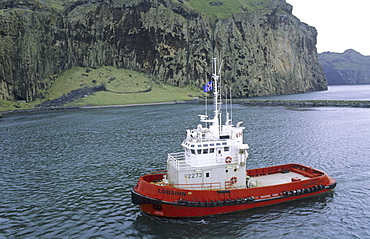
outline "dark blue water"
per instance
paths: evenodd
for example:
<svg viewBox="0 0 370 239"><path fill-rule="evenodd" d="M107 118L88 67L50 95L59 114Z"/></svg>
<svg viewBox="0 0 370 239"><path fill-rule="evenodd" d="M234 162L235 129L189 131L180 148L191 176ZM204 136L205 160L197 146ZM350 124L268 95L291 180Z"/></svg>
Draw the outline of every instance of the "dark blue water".
<svg viewBox="0 0 370 239"><path fill-rule="evenodd" d="M21 238L85 238L90 237L113 238L303 238L369 238L370 205L368 201L370 193L370 108L335 108L289 109L282 107L248 107L233 105L233 122L244 121L245 130L244 141L250 145L248 167L253 168L290 163L301 163L325 171L338 181L338 185L332 193L287 203L247 211L201 218L176 220L152 217L142 214L137 207L130 202L130 188L134 186L139 176L149 172L165 169L167 153L181 150L180 144L184 138L186 129L195 127L198 123L198 114L204 113L204 107L199 105L159 105L148 106L79 110L39 113L22 113L6 115L0 121L0 237Z"/></svg>

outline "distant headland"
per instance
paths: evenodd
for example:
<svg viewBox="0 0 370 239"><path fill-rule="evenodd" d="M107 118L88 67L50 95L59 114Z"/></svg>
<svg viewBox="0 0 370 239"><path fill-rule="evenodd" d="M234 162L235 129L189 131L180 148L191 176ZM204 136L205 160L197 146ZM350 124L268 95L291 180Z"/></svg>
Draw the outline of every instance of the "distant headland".
<svg viewBox="0 0 370 239"><path fill-rule="evenodd" d="M319 60L323 66L324 72L329 85L338 85L361 84L370 84L370 56L365 56L354 50L349 49L341 53L326 52L319 54Z"/></svg>

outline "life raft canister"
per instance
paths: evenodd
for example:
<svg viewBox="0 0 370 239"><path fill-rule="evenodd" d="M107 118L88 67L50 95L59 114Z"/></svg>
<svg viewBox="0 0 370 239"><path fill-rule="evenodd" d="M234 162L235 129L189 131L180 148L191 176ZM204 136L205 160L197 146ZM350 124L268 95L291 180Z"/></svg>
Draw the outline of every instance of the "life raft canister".
<svg viewBox="0 0 370 239"><path fill-rule="evenodd" d="M230 183L233 184L237 183L237 177L233 177L230 179Z"/></svg>
<svg viewBox="0 0 370 239"><path fill-rule="evenodd" d="M227 163L231 163L232 162L232 158L229 156L225 158L225 162Z"/></svg>

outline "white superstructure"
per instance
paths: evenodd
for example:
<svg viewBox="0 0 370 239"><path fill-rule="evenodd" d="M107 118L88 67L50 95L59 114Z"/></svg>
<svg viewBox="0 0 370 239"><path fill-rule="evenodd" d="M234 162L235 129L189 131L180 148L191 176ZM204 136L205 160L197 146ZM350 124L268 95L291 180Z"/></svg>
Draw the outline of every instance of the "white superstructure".
<svg viewBox="0 0 370 239"><path fill-rule="evenodd" d="M168 155L167 166L168 182L179 188L199 190L213 189L225 189L246 188L246 160L248 156L247 149L249 148L247 144L243 144L243 131L244 127L241 127L242 122L237 123L235 127L229 118L228 113L224 125L220 124L221 114L219 107L220 103L219 99L218 84L219 75L217 75L216 58L213 58L213 86L214 102L213 119L209 119L207 115L199 115L201 124L198 125L196 129L191 130L187 130L187 136L182 145L185 151L178 153L172 153Z"/></svg>

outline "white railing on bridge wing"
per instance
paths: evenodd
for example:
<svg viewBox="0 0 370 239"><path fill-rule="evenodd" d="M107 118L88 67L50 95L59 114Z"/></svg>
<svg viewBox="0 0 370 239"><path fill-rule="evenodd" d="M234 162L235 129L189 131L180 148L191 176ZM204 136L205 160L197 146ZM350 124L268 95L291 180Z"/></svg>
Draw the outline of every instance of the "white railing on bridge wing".
<svg viewBox="0 0 370 239"><path fill-rule="evenodd" d="M203 160L196 159L188 160L190 159L185 160L185 152L181 152L177 153L172 153L168 154L168 156L167 163L177 170L184 170L191 169L195 167L202 167L212 165L214 164L214 160L207 159Z"/></svg>
<svg viewBox="0 0 370 239"><path fill-rule="evenodd" d="M186 164L185 159L185 152L180 152L176 153L172 153L168 154L168 156L167 163L169 164L178 170L179 169L184 167L188 167L190 166Z"/></svg>
<svg viewBox="0 0 370 239"><path fill-rule="evenodd" d="M223 164L225 163L224 158L222 158L218 159L211 155L206 156L205 158L204 155L199 155L203 157L200 159L196 158L192 159L185 159L185 152L180 152L178 153L172 153L168 154L168 156L167 163L177 170L184 170L201 167L218 165ZM233 159L230 163L232 162L235 163L239 161L238 159Z"/></svg>

